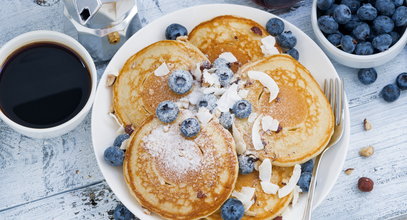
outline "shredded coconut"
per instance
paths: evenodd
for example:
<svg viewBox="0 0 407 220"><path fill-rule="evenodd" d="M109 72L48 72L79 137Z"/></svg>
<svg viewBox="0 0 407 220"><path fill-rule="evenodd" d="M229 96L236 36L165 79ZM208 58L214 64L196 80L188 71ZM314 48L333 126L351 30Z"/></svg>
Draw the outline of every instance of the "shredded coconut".
<svg viewBox="0 0 407 220"><path fill-rule="evenodd" d="M232 108L235 103L240 100L241 100L241 98L238 94L238 85L236 84L232 84L220 98L217 102L217 108L222 112L228 112L230 108Z"/></svg>
<svg viewBox="0 0 407 220"><path fill-rule="evenodd" d="M202 108L199 108L198 113L196 115L199 121L204 125L205 125L212 119L212 115L208 109L204 107L200 107Z"/></svg>
<svg viewBox="0 0 407 220"><path fill-rule="evenodd" d="M212 93L217 96L224 94L226 90L225 88L207 87L209 88L204 88L203 91L204 94L212 94Z"/></svg>
<svg viewBox="0 0 407 220"><path fill-rule="evenodd" d="M165 62L161 64L154 72L155 75L158 76L163 76L167 75L170 71L169 71L168 67Z"/></svg>
<svg viewBox="0 0 407 220"><path fill-rule="evenodd" d="M221 54L220 53L219 58L222 58L231 63L237 62L238 61L236 57L230 52L225 52Z"/></svg>
<svg viewBox="0 0 407 220"><path fill-rule="evenodd" d="M280 198L284 197L293 191L300 177L301 173L301 166L298 164L297 163L294 167L293 173L287 184L283 187L279 189L278 194L279 198Z"/></svg>
<svg viewBox="0 0 407 220"><path fill-rule="evenodd" d="M251 79L259 81L263 86L267 88L270 93L270 97L269 102L271 102L276 98L277 98L279 92L279 88L277 84L270 76L263 72L259 71L248 71L248 75Z"/></svg>
<svg viewBox="0 0 407 220"><path fill-rule="evenodd" d="M252 129L252 142L255 149L256 150L260 150L264 149L264 146L259 132L260 128L260 123L262 116L263 115L259 115L255 121L254 122Z"/></svg>
<svg viewBox="0 0 407 220"><path fill-rule="evenodd" d="M266 182L270 182L272 174L272 165L270 159L264 159L262 163L259 167L259 179L262 181Z"/></svg>
<svg viewBox="0 0 407 220"><path fill-rule="evenodd" d="M264 116L262 119L262 127L263 131L276 131L278 130L279 122L278 120L274 119L270 116Z"/></svg>
<svg viewBox="0 0 407 220"><path fill-rule="evenodd" d="M208 83L210 86L214 86L213 85L217 87L220 87L220 84L219 79L217 75L213 73L209 73L208 70L204 69L203 74L203 81L204 83Z"/></svg>
<svg viewBox="0 0 407 220"><path fill-rule="evenodd" d="M193 77L194 76L196 81L201 81L202 77L202 71L200 69L200 63L198 63L197 62L196 67L192 72Z"/></svg>
<svg viewBox="0 0 407 220"><path fill-rule="evenodd" d="M275 38L271 36L267 36L267 37L261 39L262 45L261 44L261 49L264 55L267 56L277 54L279 54L279 52L275 46Z"/></svg>
<svg viewBox="0 0 407 220"><path fill-rule="evenodd" d="M255 188L249 187L242 187L242 188L240 192L235 190L235 191L232 192L232 196L236 198L242 202L246 212L254 203L253 197L255 192Z"/></svg>
<svg viewBox="0 0 407 220"><path fill-rule="evenodd" d="M233 135L236 145L236 152L239 154L243 154L246 150L246 144L244 140L243 136L240 131L236 128L235 123L232 124L232 129Z"/></svg>

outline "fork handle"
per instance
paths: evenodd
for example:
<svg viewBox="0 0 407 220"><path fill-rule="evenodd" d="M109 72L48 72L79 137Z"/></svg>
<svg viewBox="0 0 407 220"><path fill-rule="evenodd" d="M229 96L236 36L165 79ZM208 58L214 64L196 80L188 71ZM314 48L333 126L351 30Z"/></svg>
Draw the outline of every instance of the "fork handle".
<svg viewBox="0 0 407 220"><path fill-rule="evenodd" d="M302 220L311 220L312 210L313 204L313 200L316 184L317 180L317 176L320 163L320 160L323 156L325 152L324 150L324 152L317 156L315 160L311 180L307 197L307 201Z"/></svg>

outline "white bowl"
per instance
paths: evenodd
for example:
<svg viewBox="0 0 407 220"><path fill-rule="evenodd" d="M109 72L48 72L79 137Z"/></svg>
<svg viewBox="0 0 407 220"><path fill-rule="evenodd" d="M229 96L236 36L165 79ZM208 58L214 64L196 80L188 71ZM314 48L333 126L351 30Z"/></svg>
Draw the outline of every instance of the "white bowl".
<svg viewBox="0 0 407 220"><path fill-rule="evenodd" d="M86 64L89 69L91 78L92 86L90 95L86 104L78 114L66 122L60 125L48 128L32 128L20 125L10 119L0 110L0 119L16 131L24 135L36 138L49 138L59 136L68 132L75 128L85 117L91 108L95 96L97 83L97 72L93 61L90 55L82 45L70 36L58 32L50 31L34 31L23 34L6 43L0 50L0 67L12 53L25 45L37 42L54 42L65 46L78 54Z"/></svg>
<svg viewBox="0 0 407 220"><path fill-rule="evenodd" d="M366 68L379 66L391 60L397 56L402 50L405 46L407 41L407 31L405 31L396 44L392 46L386 51L370 55L358 55L347 53L337 48L329 42L320 29L319 30L317 19L317 0L313 0L311 20L313 30L315 34L322 49L326 52L329 57L342 64L350 67L357 68Z"/></svg>

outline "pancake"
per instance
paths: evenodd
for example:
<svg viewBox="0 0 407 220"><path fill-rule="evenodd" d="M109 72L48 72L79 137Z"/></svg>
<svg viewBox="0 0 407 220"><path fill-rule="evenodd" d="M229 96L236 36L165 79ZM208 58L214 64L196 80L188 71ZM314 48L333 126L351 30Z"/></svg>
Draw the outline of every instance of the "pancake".
<svg viewBox="0 0 407 220"><path fill-rule="evenodd" d="M208 55L209 60L212 62L223 52L231 52L237 59L241 65L245 64L250 61L254 61L264 57L264 55L261 49L261 39L269 35L265 28L263 26L252 20L245 18L228 15L216 17L200 24L193 29L189 35L189 41L200 49L204 54ZM252 29L254 27L259 30L256 34Z"/></svg>
<svg viewBox="0 0 407 220"><path fill-rule="evenodd" d="M169 87L167 83L170 74L163 76L157 76L153 73L162 63L166 63L170 71L175 70L192 70L196 68L197 63L202 63L207 60L206 56L195 47L187 42L165 40L157 42L150 45L140 51L127 60L120 72L114 85L113 92L113 106L115 114L118 119L124 126L131 125L136 128L149 116L155 114L155 110L158 104L165 100L177 100L183 96L174 93Z"/></svg>
<svg viewBox="0 0 407 220"><path fill-rule="evenodd" d="M239 175L236 185L235 190L241 191L242 187L251 187L255 188L255 202L249 209L242 218L243 220L248 219L254 220L257 219L261 220L272 219L280 215L290 203L293 196L292 192L286 196L279 199L277 195L269 194L265 194L260 184L259 174L256 170L255 172L249 174L243 175ZM283 180L287 181L291 176L293 171L293 167L287 168L273 166L271 182L275 184L279 185L280 188L284 186ZM220 210L217 211L217 212L207 218L209 220L221 219Z"/></svg>
<svg viewBox="0 0 407 220"><path fill-rule="evenodd" d="M181 136L179 125L186 116L183 112L175 122L169 125L164 125L156 118L150 117L132 136L124 161L124 172L125 180L132 194L143 207L167 219L197 219L208 216L217 210L231 194L234 188L238 174L238 165L234 140L230 133L219 124L213 120L205 126L201 126L201 131L195 139L186 139ZM169 126L168 130L164 130Z"/></svg>
<svg viewBox="0 0 407 220"><path fill-rule="evenodd" d="M288 55L273 55L252 63L248 64L241 68L237 74L242 80L246 81L245 88L249 91L246 99L252 103L252 111L258 115L269 116L279 121L282 130L278 132L267 132L259 131L265 149L256 151L252 143L252 130L253 124L247 119L236 119L235 122L237 128L243 135L244 140L249 150L254 151L260 159L271 158L273 165L287 167L303 163L316 156L321 153L329 141L333 133L334 123L334 118L330 105L318 84L305 67ZM249 79L248 74L250 70L265 72L268 75L277 83L280 91L277 98L269 102L270 94L258 80Z"/></svg>

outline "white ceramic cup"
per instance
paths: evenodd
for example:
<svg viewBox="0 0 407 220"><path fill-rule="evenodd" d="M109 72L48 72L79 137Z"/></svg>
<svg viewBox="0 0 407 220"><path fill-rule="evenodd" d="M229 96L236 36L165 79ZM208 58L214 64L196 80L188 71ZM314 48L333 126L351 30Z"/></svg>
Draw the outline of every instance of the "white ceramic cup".
<svg viewBox="0 0 407 220"><path fill-rule="evenodd" d="M40 30L42 31L34 31L22 34L6 43L0 50L0 67L4 65L9 56L13 54L18 49L26 45L38 42L43 42L56 43L64 46L75 52L85 63L88 68L91 78L91 93L85 105L79 113L69 120L60 125L48 128L33 128L24 126L17 123L8 118L0 109L0 119L16 131L24 135L35 138L49 138L59 136L69 132L82 122L92 106L96 91L97 83L97 72L93 60L87 51L78 41L67 35L57 32Z"/></svg>

